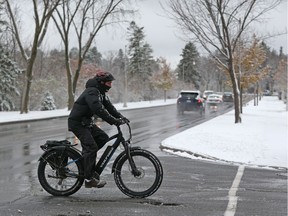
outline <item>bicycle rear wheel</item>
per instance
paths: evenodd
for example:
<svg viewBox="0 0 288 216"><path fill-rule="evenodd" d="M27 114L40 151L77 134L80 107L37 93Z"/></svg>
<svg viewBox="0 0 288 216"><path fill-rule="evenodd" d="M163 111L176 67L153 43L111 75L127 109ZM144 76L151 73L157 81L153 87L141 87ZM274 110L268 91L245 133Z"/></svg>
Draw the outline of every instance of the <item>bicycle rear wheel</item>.
<svg viewBox="0 0 288 216"><path fill-rule="evenodd" d="M141 171L136 175L133 174L127 155L125 153L116 163L114 173L114 177L116 184L121 191L128 196L134 198L142 198L147 197L151 195L157 191L160 186L162 182L163 176L163 169L161 164L159 160L155 155L150 152L146 150L141 149L131 150L131 156L136 166L138 171Z"/></svg>
<svg viewBox="0 0 288 216"><path fill-rule="evenodd" d="M83 170L81 162L79 160L79 155L71 151L64 150L52 150L41 157L38 167L38 179L42 187L49 193L55 196L68 196L76 192L80 189L82 185L84 180L83 175Z"/></svg>

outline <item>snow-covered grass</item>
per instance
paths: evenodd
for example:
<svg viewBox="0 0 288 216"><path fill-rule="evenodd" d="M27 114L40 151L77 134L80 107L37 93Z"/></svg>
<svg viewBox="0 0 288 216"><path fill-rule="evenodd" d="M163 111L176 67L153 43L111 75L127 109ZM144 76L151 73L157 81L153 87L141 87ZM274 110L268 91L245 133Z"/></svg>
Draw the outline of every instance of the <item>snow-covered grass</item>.
<svg viewBox="0 0 288 216"><path fill-rule="evenodd" d="M259 101L259 106L254 106L252 100L247 106L243 108L242 124L233 124L234 116L234 111L229 112L213 119L205 123L192 128L161 141L164 148L171 149L170 152L175 152L175 150L180 150L175 153L186 157L197 158L202 157L214 160L220 160L228 162L234 162L267 167L283 167L287 168L287 146L288 142L287 115L285 104L276 97L272 96L268 96Z"/></svg>
<svg viewBox="0 0 288 216"><path fill-rule="evenodd" d="M165 139L162 141L161 145L166 151L186 157L217 160L234 163L242 163L253 166L274 167L280 167L287 168L287 149L288 139L287 116L286 105L275 96L268 96L261 99L258 106L253 106L253 101L243 108L242 124L234 124L234 110L202 124ZM66 116L70 113L66 109L61 110L47 111L32 111L27 114L20 115L19 112L0 112L0 123L11 122L15 121L40 119L53 117ZM162 100L147 102L128 103L126 108L122 104L115 104L115 107L120 110L173 104L177 103L175 99L170 99L165 102Z"/></svg>
<svg viewBox="0 0 288 216"><path fill-rule="evenodd" d="M5 123L29 120L33 120L49 118L58 117L68 116L70 112L67 108L63 109L52 110L42 111L31 111L26 114L20 114L20 112L19 111L15 112L14 111L10 112L0 112L0 124ZM147 101L135 102L131 102L127 103L127 107L123 107L123 103L115 104L113 105L115 106L117 110L122 111L120 110L134 109L146 107L159 106L163 105L176 104L176 99L167 99L166 101L162 100Z"/></svg>

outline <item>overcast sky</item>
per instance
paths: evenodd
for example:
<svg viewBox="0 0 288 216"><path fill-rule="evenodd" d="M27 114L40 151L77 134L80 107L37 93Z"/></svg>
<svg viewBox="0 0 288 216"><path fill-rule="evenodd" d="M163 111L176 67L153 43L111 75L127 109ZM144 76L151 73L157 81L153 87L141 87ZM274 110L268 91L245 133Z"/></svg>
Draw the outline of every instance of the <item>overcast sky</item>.
<svg viewBox="0 0 288 216"><path fill-rule="evenodd" d="M145 39L152 48L154 57L165 57L171 65L172 69L175 69L181 58L180 54L181 54L186 42L180 39L181 31L178 30L175 23L165 15L165 13L159 3L159 0L140 0L135 7L139 10L139 14L135 18L136 24L140 27L144 27ZM98 50L104 57L111 51L116 52L120 49L125 49L125 45L128 45L127 35L127 28L129 24L128 23L121 28L114 28L101 29L96 38L95 44ZM257 33L261 32L266 35L269 31L271 33L287 31L287 0L282 0L285 2L265 16L267 16L266 23L265 21L257 26ZM287 55L287 34L280 36L265 40L267 44L278 52L279 52L280 46L283 46L284 51ZM49 36L48 34L46 39L48 44L45 45L48 49L61 47L61 40L55 40L54 36L58 33L54 32ZM201 55L205 55L204 50L199 47L198 50ZM166 0L160 0L162 3Z"/></svg>
<svg viewBox="0 0 288 216"><path fill-rule="evenodd" d="M146 41L152 46L154 57L165 57L170 63L173 69L176 66L181 58L180 54L186 43L178 37L181 34L173 21L164 16L164 12L157 0L143 0L137 4L140 14L135 20L137 25L140 27L144 27L144 32L146 36ZM128 44L126 35L125 34L126 29L123 28L121 32L119 29L116 35L114 31L108 30L109 31L103 29L101 33L97 38L97 42L96 46L101 53L107 51L123 49ZM285 0L283 4L273 11L267 14L267 23L263 23L257 27L263 34L268 32L280 32L287 31L287 0ZM283 46L284 51L287 55L287 35L282 35L282 36L269 39L269 40L264 41L270 46L278 52L280 47ZM204 54L203 50L199 50L199 52Z"/></svg>

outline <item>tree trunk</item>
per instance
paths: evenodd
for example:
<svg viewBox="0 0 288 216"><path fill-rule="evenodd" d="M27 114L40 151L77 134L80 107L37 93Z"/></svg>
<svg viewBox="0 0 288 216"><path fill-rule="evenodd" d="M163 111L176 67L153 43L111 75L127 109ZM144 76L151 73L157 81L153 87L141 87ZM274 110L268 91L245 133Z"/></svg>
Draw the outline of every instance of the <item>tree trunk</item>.
<svg viewBox="0 0 288 216"><path fill-rule="evenodd" d="M21 114L26 113L28 113L29 99L29 94L32 80L32 76L30 76L26 75L26 78L24 90L21 98L21 108L20 112Z"/></svg>
<svg viewBox="0 0 288 216"><path fill-rule="evenodd" d="M243 88L240 82L240 113L243 114Z"/></svg>
<svg viewBox="0 0 288 216"><path fill-rule="evenodd" d="M74 95L73 91L72 78L71 72L67 70L68 87L68 110L71 110L73 106L74 102Z"/></svg>
<svg viewBox="0 0 288 216"><path fill-rule="evenodd" d="M228 65L230 77L232 82L234 96L234 100L235 118L235 123L241 123L240 110L240 92L237 78L235 72L234 73L233 60L231 59L228 60ZM230 56L232 56L231 54Z"/></svg>
<svg viewBox="0 0 288 216"><path fill-rule="evenodd" d="M73 83L73 79L70 65L69 56L70 55L65 55L65 62L67 77L68 87L67 85L68 93L68 99L67 103L68 110L71 110L74 103L74 98Z"/></svg>
<svg viewBox="0 0 288 216"><path fill-rule="evenodd" d="M33 67L35 60L37 56L37 47L35 44L36 48L33 48L32 51L31 56L27 63L26 71L25 72L25 76L26 80L25 81L25 85L21 100L21 107L20 112L21 114L26 113L28 113L29 109L29 98L31 85L33 78Z"/></svg>
<svg viewBox="0 0 288 216"><path fill-rule="evenodd" d="M80 59L79 59L76 71L75 72L73 80L73 92L75 96L77 85L77 84L80 74L81 69L83 62L84 59L82 58Z"/></svg>
<svg viewBox="0 0 288 216"><path fill-rule="evenodd" d="M237 82L233 81L233 85L234 101L235 117L235 123L241 123L240 110L240 95L238 87Z"/></svg>

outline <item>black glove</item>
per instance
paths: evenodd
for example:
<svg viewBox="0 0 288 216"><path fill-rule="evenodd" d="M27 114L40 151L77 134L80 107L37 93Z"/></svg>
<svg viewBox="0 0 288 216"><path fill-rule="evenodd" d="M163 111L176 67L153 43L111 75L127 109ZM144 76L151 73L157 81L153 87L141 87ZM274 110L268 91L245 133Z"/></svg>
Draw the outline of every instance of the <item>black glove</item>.
<svg viewBox="0 0 288 216"><path fill-rule="evenodd" d="M130 120L123 116L124 117L120 117L126 122L124 123L130 123Z"/></svg>
<svg viewBox="0 0 288 216"><path fill-rule="evenodd" d="M118 119L116 119L116 121L115 125L118 126L123 125L121 124L126 124L126 121L122 118Z"/></svg>

